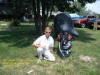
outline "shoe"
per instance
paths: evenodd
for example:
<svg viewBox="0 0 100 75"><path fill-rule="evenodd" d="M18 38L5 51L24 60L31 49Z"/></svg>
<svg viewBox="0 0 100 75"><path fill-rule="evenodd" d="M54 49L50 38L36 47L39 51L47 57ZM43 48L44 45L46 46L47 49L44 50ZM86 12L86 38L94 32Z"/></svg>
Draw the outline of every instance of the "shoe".
<svg viewBox="0 0 100 75"><path fill-rule="evenodd" d="M45 57L43 59L45 60L49 60Z"/></svg>

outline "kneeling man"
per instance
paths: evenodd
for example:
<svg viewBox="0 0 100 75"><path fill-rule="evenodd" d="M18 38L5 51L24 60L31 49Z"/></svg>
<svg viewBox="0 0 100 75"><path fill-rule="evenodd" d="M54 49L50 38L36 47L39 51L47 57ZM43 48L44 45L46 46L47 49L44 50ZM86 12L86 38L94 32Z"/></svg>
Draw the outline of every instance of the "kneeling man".
<svg viewBox="0 0 100 75"><path fill-rule="evenodd" d="M33 46L37 48L38 57L39 59L43 59L51 61L55 61L55 58L53 54L54 40L50 35L52 30L50 27L46 27L45 30L44 35L41 36L34 41L32 45Z"/></svg>

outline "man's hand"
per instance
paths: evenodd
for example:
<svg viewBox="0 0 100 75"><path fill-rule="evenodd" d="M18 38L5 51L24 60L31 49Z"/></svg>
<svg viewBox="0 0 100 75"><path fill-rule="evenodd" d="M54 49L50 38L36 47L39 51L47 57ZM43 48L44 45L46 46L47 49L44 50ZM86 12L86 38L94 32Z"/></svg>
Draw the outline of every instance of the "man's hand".
<svg viewBox="0 0 100 75"><path fill-rule="evenodd" d="M32 46L37 47L35 48L42 47L40 48L45 48L47 46L42 46L38 44L32 44Z"/></svg>
<svg viewBox="0 0 100 75"><path fill-rule="evenodd" d="M39 46L42 48L46 48L46 46Z"/></svg>

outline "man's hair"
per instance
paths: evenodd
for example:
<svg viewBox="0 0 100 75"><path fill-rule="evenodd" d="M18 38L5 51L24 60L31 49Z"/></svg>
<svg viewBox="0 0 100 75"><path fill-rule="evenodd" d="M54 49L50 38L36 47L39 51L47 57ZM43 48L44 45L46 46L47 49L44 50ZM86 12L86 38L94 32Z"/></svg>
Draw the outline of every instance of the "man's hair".
<svg viewBox="0 0 100 75"><path fill-rule="evenodd" d="M51 30L52 31L51 27L48 26L44 29L47 30Z"/></svg>

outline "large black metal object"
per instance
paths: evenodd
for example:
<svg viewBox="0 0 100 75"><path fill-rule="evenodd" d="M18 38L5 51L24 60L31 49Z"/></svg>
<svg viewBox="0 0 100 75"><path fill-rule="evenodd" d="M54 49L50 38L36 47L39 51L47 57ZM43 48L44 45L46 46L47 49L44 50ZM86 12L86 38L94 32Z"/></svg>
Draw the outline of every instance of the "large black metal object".
<svg viewBox="0 0 100 75"><path fill-rule="evenodd" d="M59 38L58 45L58 55L63 58L68 57L66 56L70 56L71 51L70 50L72 46L72 38L69 37L74 36L78 36L79 35L77 31L75 30L73 25L74 25L72 20L70 16L68 15L70 14L61 13L57 15L54 20L54 27L55 37L57 38L58 37Z"/></svg>

